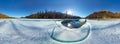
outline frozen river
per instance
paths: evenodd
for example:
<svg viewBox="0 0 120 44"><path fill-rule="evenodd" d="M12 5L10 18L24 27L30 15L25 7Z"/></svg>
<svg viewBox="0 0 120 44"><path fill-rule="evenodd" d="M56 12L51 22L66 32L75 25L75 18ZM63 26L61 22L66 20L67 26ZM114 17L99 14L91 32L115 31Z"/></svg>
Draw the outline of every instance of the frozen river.
<svg viewBox="0 0 120 44"><path fill-rule="evenodd" d="M0 44L119 44L120 42L119 43L120 39L120 20L87 20L87 23L91 24L91 32L89 36L90 37L88 37L83 41L78 42L70 43L59 42L52 39L51 40L50 34L51 34L53 29L55 26L55 21L59 21L58 20L42 19L10 19L8 20L0 20Z"/></svg>

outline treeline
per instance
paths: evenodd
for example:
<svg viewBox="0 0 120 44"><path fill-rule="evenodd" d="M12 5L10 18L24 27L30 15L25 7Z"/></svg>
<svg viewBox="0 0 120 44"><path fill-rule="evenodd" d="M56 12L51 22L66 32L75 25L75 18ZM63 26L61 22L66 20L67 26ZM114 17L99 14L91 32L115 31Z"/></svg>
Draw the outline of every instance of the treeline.
<svg viewBox="0 0 120 44"><path fill-rule="evenodd" d="M0 13L0 19L9 18L13 18L6 15Z"/></svg>
<svg viewBox="0 0 120 44"><path fill-rule="evenodd" d="M47 11L43 12L39 12L34 14L32 14L23 18L27 18L40 19L80 19L82 17L70 15L64 13L52 11Z"/></svg>
<svg viewBox="0 0 120 44"><path fill-rule="evenodd" d="M52 11L46 11L44 12L40 12L33 14L32 14L28 16L22 17L20 18L24 18L37 19L80 19L82 17L76 16L75 16L64 13ZM95 12L91 14L84 18L89 19L109 19L116 18L120 18L120 12L111 12L106 10L102 10L102 11ZM0 19L7 18L13 18L15 17L10 17L6 15L2 14L0 14Z"/></svg>
<svg viewBox="0 0 120 44"><path fill-rule="evenodd" d="M120 18L120 13L119 12L115 12L115 13L105 10L101 10L103 11L95 12L92 14L91 14L85 18L92 19L109 19L116 18Z"/></svg>

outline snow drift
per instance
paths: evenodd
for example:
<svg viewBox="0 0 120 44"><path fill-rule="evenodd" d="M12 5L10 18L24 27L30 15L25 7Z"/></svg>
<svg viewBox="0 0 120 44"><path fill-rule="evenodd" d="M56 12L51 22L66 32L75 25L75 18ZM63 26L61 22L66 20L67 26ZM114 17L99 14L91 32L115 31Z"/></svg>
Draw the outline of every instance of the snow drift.
<svg viewBox="0 0 120 44"><path fill-rule="evenodd" d="M88 20L88 23L90 23L92 27L91 32L89 37L83 41L72 43L64 43L55 41L50 38L50 36L51 32L55 25L55 21L54 23L55 20L43 19L11 19L9 20L0 20L0 44L119 44L120 42L119 43L120 39L120 21L118 20L113 21L109 20Z"/></svg>

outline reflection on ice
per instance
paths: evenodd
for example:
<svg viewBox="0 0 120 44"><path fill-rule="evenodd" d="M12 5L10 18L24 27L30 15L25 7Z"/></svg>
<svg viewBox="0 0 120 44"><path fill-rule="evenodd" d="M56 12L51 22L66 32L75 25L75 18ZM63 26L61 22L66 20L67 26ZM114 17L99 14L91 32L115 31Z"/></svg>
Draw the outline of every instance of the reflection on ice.
<svg viewBox="0 0 120 44"><path fill-rule="evenodd" d="M86 24L86 19L84 22L80 22L80 21L76 19L77 20L63 20L61 23L62 25L72 29L73 28L80 28L85 22Z"/></svg>
<svg viewBox="0 0 120 44"><path fill-rule="evenodd" d="M82 41L87 38L90 32L90 24L89 26L87 22L86 21L86 20L81 19L79 20L66 20L60 21L56 21L56 26L53 30L51 36L52 39L60 42L75 42Z"/></svg>

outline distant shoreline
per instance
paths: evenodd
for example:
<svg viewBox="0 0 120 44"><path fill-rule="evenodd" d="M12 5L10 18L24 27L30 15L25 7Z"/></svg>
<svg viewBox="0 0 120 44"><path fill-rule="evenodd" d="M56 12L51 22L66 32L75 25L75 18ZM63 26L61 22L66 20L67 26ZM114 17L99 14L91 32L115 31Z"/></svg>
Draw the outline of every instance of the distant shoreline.
<svg viewBox="0 0 120 44"><path fill-rule="evenodd" d="M13 20L11 19L15 20L13 19L18 20L77 20L75 19L34 19L22 18L7 18L9 19L3 18L5 19L0 19L1 20ZM113 19L85 19L88 20L120 20L120 18L115 18ZM83 17L82 19L84 19Z"/></svg>

